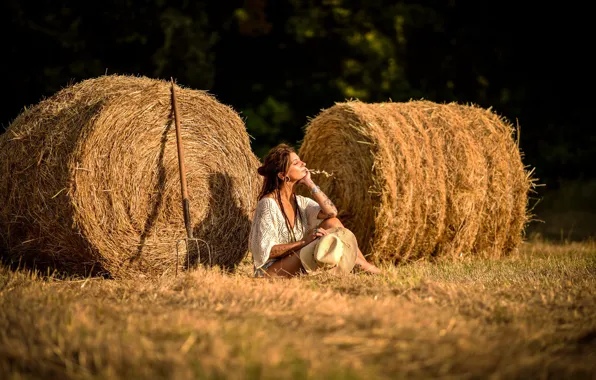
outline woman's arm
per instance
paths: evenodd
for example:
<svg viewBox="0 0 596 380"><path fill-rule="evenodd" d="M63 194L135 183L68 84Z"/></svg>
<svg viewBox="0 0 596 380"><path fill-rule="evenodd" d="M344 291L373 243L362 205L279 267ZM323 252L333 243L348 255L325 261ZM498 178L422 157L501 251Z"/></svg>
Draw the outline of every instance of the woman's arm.
<svg viewBox="0 0 596 380"><path fill-rule="evenodd" d="M326 230L320 229L315 228L310 230L302 240L296 242L284 244L278 244L273 246L270 251L269 258L278 258L287 256L298 251L304 247L317 238L327 234Z"/></svg>
<svg viewBox="0 0 596 380"><path fill-rule="evenodd" d="M279 258L287 256L303 248L306 244L304 240L301 240L296 242L285 244L279 244L272 247L270 253L269 258Z"/></svg>
<svg viewBox="0 0 596 380"><path fill-rule="evenodd" d="M337 216L337 209L333 202L329 199L325 193L323 193L310 177L310 171L301 181L310 191L312 195L314 200L320 205L321 209L318 215L318 219L325 219L332 218Z"/></svg>

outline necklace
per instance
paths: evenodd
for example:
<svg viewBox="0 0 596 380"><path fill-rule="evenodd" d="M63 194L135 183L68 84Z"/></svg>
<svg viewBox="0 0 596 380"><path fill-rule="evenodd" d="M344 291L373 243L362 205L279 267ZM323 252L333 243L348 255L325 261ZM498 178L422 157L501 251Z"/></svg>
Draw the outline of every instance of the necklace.
<svg viewBox="0 0 596 380"><path fill-rule="evenodd" d="M293 194L295 203L296 205L296 210L294 213L294 223L293 228L290 226L289 219L286 214L284 210L283 203L281 199L281 194L279 190L279 188L277 192L278 198L278 203L283 216L287 227L293 241L297 241L294 231L298 219L299 209L297 201L296 194ZM290 199L289 203L291 208L293 208L293 206Z"/></svg>

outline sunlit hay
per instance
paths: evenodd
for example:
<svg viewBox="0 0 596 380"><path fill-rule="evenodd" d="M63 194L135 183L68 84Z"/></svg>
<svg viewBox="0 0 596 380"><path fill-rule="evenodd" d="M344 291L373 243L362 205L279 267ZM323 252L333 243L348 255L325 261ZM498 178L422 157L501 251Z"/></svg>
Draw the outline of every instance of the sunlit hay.
<svg viewBox="0 0 596 380"><path fill-rule="evenodd" d="M475 106L461 106L461 111L465 114L465 118L473 122L473 130L484 134L482 141L487 145L486 154L492 153L493 170L494 172L490 188L492 197L488 199L489 205L485 209L485 215L481 230L483 236L488 236L484 244L475 244L475 248L481 253L486 249L492 251L484 255L491 256L510 253L518 247L522 239L525 227L528 221L528 194L534 183L531 173L526 171L522 161L522 155L518 143L516 130L509 122L492 111Z"/></svg>
<svg viewBox="0 0 596 380"><path fill-rule="evenodd" d="M430 154L423 154L419 178L424 178L424 187L418 196L422 214L421 218L422 226L418 230L415 249L418 257L436 253L436 247L444 231L447 205L445 156L443 150L443 140L441 128L437 128L432 122L432 115L438 105L428 102L411 102L409 103L398 103L402 111L394 115L402 117L402 122L408 123L415 128L425 152L430 152Z"/></svg>
<svg viewBox="0 0 596 380"><path fill-rule="evenodd" d="M408 142L412 140L413 132L410 127L400 128L397 120L393 119L391 114L396 111L388 104L381 105L377 104L354 103L353 107L367 120L378 129L375 134L377 151L374 155L374 161L373 166L377 172L383 175L373 176L373 187L371 191L379 194L379 205L375 208L375 240L371 250L377 255L382 254L384 258L393 259L408 256L411 244L415 237L414 231L417 225L416 215L417 209L416 198L418 178L415 176L419 162L419 156L416 149ZM402 210L396 214L395 210Z"/></svg>
<svg viewBox="0 0 596 380"><path fill-rule="evenodd" d="M440 105L433 115L432 124L440 128L444 139L443 153L446 159L446 181L447 203L445 225L445 230L438 247L439 254L444 255L460 256L470 253L482 222L482 214L487 186L487 166L481 143L475 139L473 135L466 126L466 121L460 114L456 104Z"/></svg>
<svg viewBox="0 0 596 380"><path fill-rule="evenodd" d="M517 250L524 237L526 228L531 216L529 212L529 208L528 201L530 192L534 192L538 179L533 176L533 170L526 170L529 168L523 164L523 154L520 150L518 145L511 144L509 148L510 156L512 160L510 168L512 173L510 177L513 197L513 202L508 234L504 244L504 252L509 253Z"/></svg>
<svg viewBox="0 0 596 380"><path fill-rule="evenodd" d="M385 103L363 106L361 112L365 113L370 112L369 118L374 120L385 129L379 137L380 145L384 145L387 155L378 156L375 167L385 174L379 184L386 187L388 183L396 183L396 192L381 192L381 204L396 204L397 208L386 207L378 208L378 223L388 223L386 227L376 233L377 242L373 249L374 253L382 252L388 247L385 257L393 261L422 257L432 254L443 227L445 204L445 192L436 179L444 178L443 165L434 165L435 157L432 151L431 135L425 127L423 119L419 117L419 111L402 103Z"/></svg>
<svg viewBox="0 0 596 380"><path fill-rule="evenodd" d="M510 132L505 124L493 117L491 112L475 106L459 106L452 106L453 111L459 112L463 121L462 126L466 128L473 138L480 144L486 160L487 178L487 189L483 203L480 228L476 237L474 244L475 255L494 257L502 256L505 241L509 232L509 225L512 211L513 195L511 184L511 172L510 167L513 163L508 144L512 142Z"/></svg>
<svg viewBox="0 0 596 380"><path fill-rule="evenodd" d="M344 225L355 233L362 252L372 252L376 207L379 203L380 192L373 193L373 182L374 178L371 174L375 156L372 150L376 151L376 135L381 133L380 127L371 124L354 107L355 103L343 103L326 110L309 124L303 144L300 148L299 154L309 167L329 174L311 174L319 187L328 195L338 208L338 216ZM308 196L308 191L302 194Z"/></svg>
<svg viewBox="0 0 596 380"><path fill-rule="evenodd" d="M507 198L512 199L515 185L503 183L515 178L524 179L526 187L518 186L519 192L527 191L527 178L519 156L511 155L511 137L503 134L507 129L498 118L492 121L496 126L491 125L488 117L480 121L476 109L453 104L441 104L425 101L413 101L406 103L367 104L359 102L340 103L322 112L309 123L299 154L309 167L332 174L328 176L312 175L315 180L337 205L341 221L355 233L364 253L379 261L399 262L432 255L458 257L472 253L490 256L501 255L505 244L505 230L520 237L522 230L515 227ZM518 245L521 238L512 237L510 246ZM525 204L517 208L520 215L525 215ZM500 206L493 203L502 199L504 203ZM497 224L505 227L494 229ZM502 150L507 145L510 150Z"/></svg>
<svg viewBox="0 0 596 380"><path fill-rule="evenodd" d="M381 195L381 203L395 203L398 208L391 208L385 207L379 208L378 216L394 223L377 232L384 242L381 247L373 246L373 252L382 251L382 247L391 247L386 254L392 255L391 259L400 258L406 259L410 256L412 248L417 241L417 235L416 231L420 229L421 225L421 193L425 189L424 176L422 172L422 155L428 152L423 151L424 147L417 137L413 125L406 123L397 104L386 103L373 105L367 109L363 108L362 113L370 112L369 118L374 118L384 131L379 137L379 144L386 146L387 157L377 156L376 168L387 174L383 179L388 183L395 183L397 192L385 198L386 193ZM401 210L396 219L395 210Z"/></svg>
<svg viewBox="0 0 596 380"><path fill-rule="evenodd" d="M373 259L397 261L431 254L441 229L445 206L434 205L445 201L443 186L435 185L436 177L443 178L441 165L434 167L435 158L430 147L437 144L421 125L415 126L408 123L412 116L404 116L406 109L399 103L367 104L356 101L337 105L324 111L309 124L300 152L309 167L334 174L330 177L314 176L317 182L338 206L340 220L356 234L362 251L366 254L371 254Z"/></svg>
<svg viewBox="0 0 596 380"><path fill-rule="evenodd" d="M0 234L11 259L56 265L74 273L105 271L114 277L130 277L138 274L159 275L173 272L176 264L176 241L186 236L182 208L175 130L172 112L170 83L142 77L104 76L68 87L20 114L0 138ZM230 267L240 262L245 253L251 218L260 184L256 171L259 160L252 154L244 123L232 109L219 103L208 93L176 86L177 91L194 236L205 241L200 243L200 260L205 262L211 252L211 264ZM193 254L190 262L199 260Z"/></svg>

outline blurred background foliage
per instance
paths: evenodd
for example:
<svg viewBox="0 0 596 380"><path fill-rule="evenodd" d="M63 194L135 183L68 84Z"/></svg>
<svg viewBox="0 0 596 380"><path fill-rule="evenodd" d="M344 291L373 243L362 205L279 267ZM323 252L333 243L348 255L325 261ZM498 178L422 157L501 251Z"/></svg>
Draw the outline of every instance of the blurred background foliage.
<svg viewBox="0 0 596 380"><path fill-rule="evenodd" d="M536 176L544 186L538 194L550 208L596 210L592 191L596 173L596 135L590 112L592 96L582 95L593 88L592 61L588 60L589 12L576 7L538 5L529 9L500 2L341 0L260 0L218 1L156 0L96 1L4 0L0 15L5 54L0 64L10 93L1 110L0 121L5 129L24 107L35 103L71 83L105 74L129 74L168 79L172 76L182 85L211 92L222 102L238 110L246 123L254 151L261 159L271 146L283 141L299 146L307 120L335 103L356 98L366 102L403 101L422 98L438 102L474 103L492 109L521 128L521 146L526 164L536 168ZM568 188L575 194L589 193L587 197L562 202L548 199L570 196Z"/></svg>

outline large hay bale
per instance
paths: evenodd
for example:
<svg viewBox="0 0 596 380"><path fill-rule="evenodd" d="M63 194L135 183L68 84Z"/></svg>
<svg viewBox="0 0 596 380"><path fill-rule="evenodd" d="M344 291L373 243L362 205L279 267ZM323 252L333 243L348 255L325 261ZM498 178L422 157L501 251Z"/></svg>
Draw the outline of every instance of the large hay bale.
<svg viewBox="0 0 596 380"><path fill-rule="evenodd" d="M177 240L186 237L183 218L175 130L172 112L170 82L141 77L103 76L68 87L20 114L0 138L0 234L6 253L10 258L55 264L75 273L82 273L94 267L115 277L129 277L137 274L160 275L175 269ZM256 170L259 164L251 149L243 122L232 109L218 102L206 92L177 87L177 92L194 235L209 245L200 244L201 260L205 262L208 247L212 255L211 264L230 267L238 263L245 255L250 222L260 184Z"/></svg>
<svg viewBox="0 0 596 380"><path fill-rule="evenodd" d="M427 101L393 102L368 104L355 101L337 104L322 112L309 123L299 153L308 166L326 175L313 174L314 179L336 204L343 223L355 233L362 251L376 261L396 262L431 256L456 256L472 254L493 257L509 253L519 245L527 218L526 207L531 181L522 164L519 149L512 137L513 129L508 123L491 112L475 106L453 104L439 104Z"/></svg>

